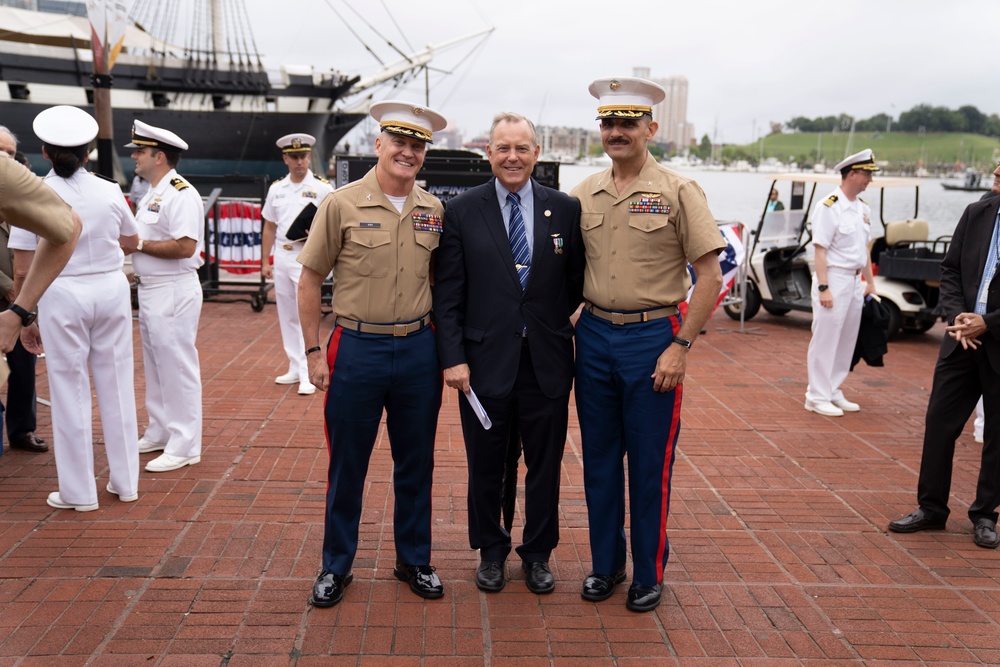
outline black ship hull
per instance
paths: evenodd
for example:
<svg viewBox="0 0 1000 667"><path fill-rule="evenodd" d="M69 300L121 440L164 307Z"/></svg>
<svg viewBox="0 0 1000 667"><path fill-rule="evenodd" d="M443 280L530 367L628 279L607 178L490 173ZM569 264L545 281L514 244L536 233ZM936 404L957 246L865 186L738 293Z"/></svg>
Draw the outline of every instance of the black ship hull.
<svg viewBox="0 0 1000 667"><path fill-rule="evenodd" d="M179 171L184 174L199 175L266 175L274 179L287 173L275 143L280 136L295 132L306 132L318 138L313 155L322 162L320 173L325 173L326 162L337 143L364 118L363 114L304 112L251 112L220 110L183 110L164 108L137 109L117 108L113 110L114 144L126 177L130 179L132 171L131 150L123 147L129 142L134 118L175 132L189 144L190 149L183 154ZM42 157L40 143L32 131L32 122L36 115L51 105L22 101L0 102L0 122L17 135L20 149L28 156L37 171L47 171L49 165ZM93 115L93 106L81 107Z"/></svg>

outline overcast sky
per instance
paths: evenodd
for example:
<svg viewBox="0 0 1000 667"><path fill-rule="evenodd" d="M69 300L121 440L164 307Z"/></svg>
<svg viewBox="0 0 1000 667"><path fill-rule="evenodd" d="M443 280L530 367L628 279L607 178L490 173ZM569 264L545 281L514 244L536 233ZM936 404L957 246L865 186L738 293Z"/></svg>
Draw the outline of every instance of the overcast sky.
<svg viewBox="0 0 1000 667"><path fill-rule="evenodd" d="M518 111L543 124L595 128L596 102L586 90L593 78L631 75L634 66L650 67L652 76L684 75L689 81L688 117L699 137L706 133L726 143L747 143L766 130L770 121L844 113L863 118L882 112L895 116L919 103L955 108L970 103L986 113L999 113L1000 0L846 0L840 3L805 0L647 0L639 2L580 0L446 0L245 0L258 45L267 65L302 64L370 76L379 64L344 24L335 9L383 60L394 63L400 58L363 22L367 21L403 50L417 50L493 26L496 30L475 50L475 42L449 50L434 60L438 67L455 70L451 76L431 75L431 104L464 131L466 139L487 129L493 114L500 110ZM380 89L375 99L401 98L423 101L423 78L405 90Z"/></svg>

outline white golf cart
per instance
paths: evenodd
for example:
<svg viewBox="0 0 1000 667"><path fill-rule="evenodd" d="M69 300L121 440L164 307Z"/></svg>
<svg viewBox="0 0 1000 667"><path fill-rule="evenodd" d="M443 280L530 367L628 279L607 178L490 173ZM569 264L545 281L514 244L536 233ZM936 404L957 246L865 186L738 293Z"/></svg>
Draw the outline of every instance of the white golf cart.
<svg viewBox="0 0 1000 667"><path fill-rule="evenodd" d="M920 180L913 178L875 177L866 190L869 203L879 195L879 206L871 206L879 222L873 221L871 251L877 292L891 313L889 337L900 331L922 333L931 328L943 314L937 309L940 280L940 262L946 253L950 237L929 240L927 222L918 218ZM789 206L782 210L768 210L766 205L756 230L752 230L748 242L746 278L734 284L728 304L723 308L733 320L752 319L762 306L771 315L783 315L793 310L811 312L810 292L813 263L809 215L818 196L824 196L842 181L839 174L790 173L775 175L771 190L785 182L792 184ZM888 222L884 221L885 191L891 188L912 188L914 201L913 218Z"/></svg>

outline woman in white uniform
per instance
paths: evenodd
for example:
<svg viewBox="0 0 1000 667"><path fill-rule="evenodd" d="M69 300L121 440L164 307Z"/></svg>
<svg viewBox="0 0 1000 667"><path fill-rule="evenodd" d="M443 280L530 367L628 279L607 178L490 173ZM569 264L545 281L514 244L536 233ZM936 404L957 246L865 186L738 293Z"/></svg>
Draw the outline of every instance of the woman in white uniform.
<svg viewBox="0 0 1000 667"><path fill-rule="evenodd" d="M56 508L89 511L98 509L98 494L94 474L91 389L87 365L92 370L110 472L107 490L126 503L138 499L139 451L134 389L131 303L128 282L122 270L124 256L121 247L134 248L138 241L136 222L118 185L86 171L88 146L98 132L97 122L82 109L59 105L43 111L34 119L33 130L43 143L43 154L53 167L44 182L69 203L82 219L83 229L71 259L40 300L38 322L22 331L22 341L28 350L40 354L43 339L51 401L54 446L59 489L49 494L47 504ZM34 234L16 228L11 231L9 247L15 250L15 266L28 265L38 239Z"/></svg>

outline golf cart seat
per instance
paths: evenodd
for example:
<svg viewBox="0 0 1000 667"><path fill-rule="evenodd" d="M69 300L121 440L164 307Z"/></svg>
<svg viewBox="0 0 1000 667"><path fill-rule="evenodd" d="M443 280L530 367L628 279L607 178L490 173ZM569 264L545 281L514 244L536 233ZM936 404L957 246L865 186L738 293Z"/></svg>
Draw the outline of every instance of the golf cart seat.
<svg viewBox="0 0 1000 667"><path fill-rule="evenodd" d="M924 219L910 219L890 222L885 224L885 238L887 246L892 247L900 244L918 242L924 242L928 240L928 222Z"/></svg>

